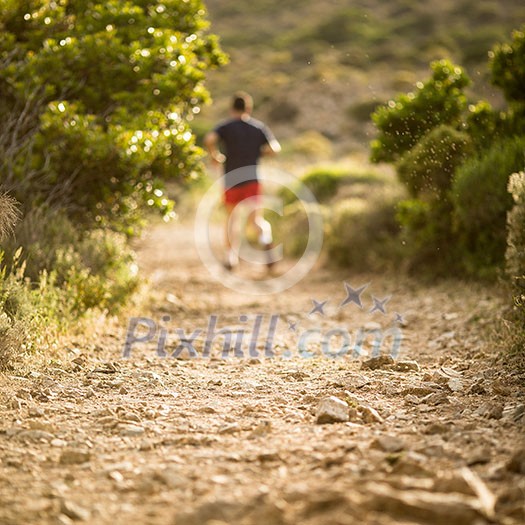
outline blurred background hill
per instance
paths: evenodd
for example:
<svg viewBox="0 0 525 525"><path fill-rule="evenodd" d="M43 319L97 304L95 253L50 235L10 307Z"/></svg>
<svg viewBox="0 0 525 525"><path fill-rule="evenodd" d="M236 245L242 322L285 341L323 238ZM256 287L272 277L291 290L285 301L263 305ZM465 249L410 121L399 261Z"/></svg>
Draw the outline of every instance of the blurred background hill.
<svg viewBox="0 0 525 525"><path fill-rule="evenodd" d="M386 102L397 93L410 91L417 81L428 76L430 61L448 57L465 68L473 81L469 93L473 99L486 98L496 107L503 103L500 93L490 85L486 64L488 52L496 42L504 40L512 29L525 21L525 4L512 0L442 0L438 2L407 0L285 0L259 0L255 2L240 2L236 0L210 0L207 4L213 32L220 36L223 49L230 55L230 64L209 74L208 85L214 98L214 105L203 109L193 125L199 135L225 115L231 92L238 89L248 90L255 98L257 116L268 121L287 149L316 158L365 151L374 132L369 117L377 105Z"/></svg>

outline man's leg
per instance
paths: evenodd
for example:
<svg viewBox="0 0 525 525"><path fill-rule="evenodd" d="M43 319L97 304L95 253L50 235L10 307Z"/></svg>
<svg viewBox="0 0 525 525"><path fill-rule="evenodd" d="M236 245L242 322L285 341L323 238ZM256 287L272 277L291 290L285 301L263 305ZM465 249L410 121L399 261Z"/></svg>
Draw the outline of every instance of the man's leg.
<svg viewBox="0 0 525 525"><path fill-rule="evenodd" d="M259 244L266 250L268 251L268 259L266 263L269 269L273 266L274 262L271 258L270 251L273 247L273 238L271 225L264 217L262 208L256 208L250 212L248 219L248 223L254 227L257 232Z"/></svg>
<svg viewBox="0 0 525 525"><path fill-rule="evenodd" d="M236 214L233 212L235 208L235 204L226 203L225 206L226 213L225 234L226 260L225 267L230 270L237 266L239 262L238 252L239 254L239 233L236 226Z"/></svg>

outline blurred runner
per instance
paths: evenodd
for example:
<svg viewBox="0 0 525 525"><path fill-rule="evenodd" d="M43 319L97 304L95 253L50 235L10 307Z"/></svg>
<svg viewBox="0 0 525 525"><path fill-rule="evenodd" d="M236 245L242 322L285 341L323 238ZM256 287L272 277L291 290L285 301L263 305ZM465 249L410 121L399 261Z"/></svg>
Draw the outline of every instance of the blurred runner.
<svg viewBox="0 0 525 525"><path fill-rule="evenodd" d="M253 101L250 95L244 92L238 92L233 96L231 108L231 117L219 125L205 136L204 143L209 152L213 163L217 166L224 165L224 203L227 214L226 221L226 248L227 252L225 267L230 270L239 264L240 234L232 215L233 211L237 205L246 200L256 206L249 215L247 224L253 226L257 232L259 244L269 253L273 243L271 224L263 218L262 208L257 206L262 190L257 171L258 162L261 156L275 154L281 151L281 146L267 126L252 117ZM272 267L273 263L269 258L267 264L268 268ZM224 154L220 151L219 146L223 149Z"/></svg>

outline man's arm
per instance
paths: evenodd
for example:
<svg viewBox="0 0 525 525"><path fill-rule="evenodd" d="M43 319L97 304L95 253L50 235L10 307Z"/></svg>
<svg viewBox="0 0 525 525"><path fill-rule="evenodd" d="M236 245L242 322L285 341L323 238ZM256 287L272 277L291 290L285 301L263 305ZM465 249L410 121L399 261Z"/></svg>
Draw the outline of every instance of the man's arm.
<svg viewBox="0 0 525 525"><path fill-rule="evenodd" d="M261 150L261 154L264 156L270 156L278 154L281 150L282 149L280 143L275 138L271 138L267 143L262 146Z"/></svg>
<svg viewBox="0 0 525 525"><path fill-rule="evenodd" d="M213 163L218 165L224 163L226 159L225 155L220 152L218 145L220 137L216 131L211 131L205 135L204 140L204 144L207 149L209 153Z"/></svg>

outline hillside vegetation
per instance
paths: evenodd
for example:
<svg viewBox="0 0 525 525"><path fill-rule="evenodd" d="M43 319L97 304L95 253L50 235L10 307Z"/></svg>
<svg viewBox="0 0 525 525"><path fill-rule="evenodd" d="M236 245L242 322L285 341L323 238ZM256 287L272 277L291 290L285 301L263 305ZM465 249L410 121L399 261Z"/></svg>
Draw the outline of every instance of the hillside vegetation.
<svg viewBox="0 0 525 525"><path fill-rule="evenodd" d="M369 118L371 112L397 92L410 90L420 78L428 75L428 63L445 57L463 65L474 83L470 90L473 100L483 96L498 107L502 96L490 85L486 68L487 53L495 43L502 40L525 19L525 4L511 0L444 0L440 2L418 2L414 0L394 0L387 2L376 0L328 0L321 2L310 0L262 0L258 2L238 2L234 0L212 0L207 3L213 31L219 35L224 49L230 56L230 65L209 75L208 85L216 102L214 107L205 109L197 122L197 128L205 128L225 112L228 95L235 89L246 89L255 95L258 115L269 120L282 139L289 139L314 128L324 136L342 146L341 151L365 148L373 133Z"/></svg>

